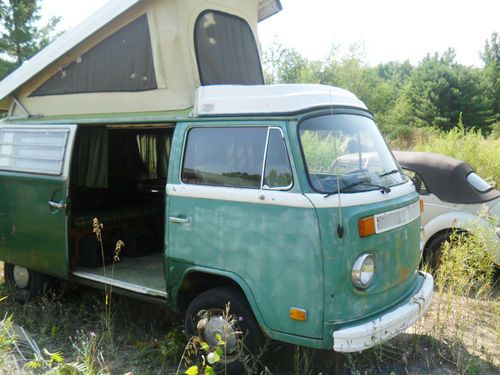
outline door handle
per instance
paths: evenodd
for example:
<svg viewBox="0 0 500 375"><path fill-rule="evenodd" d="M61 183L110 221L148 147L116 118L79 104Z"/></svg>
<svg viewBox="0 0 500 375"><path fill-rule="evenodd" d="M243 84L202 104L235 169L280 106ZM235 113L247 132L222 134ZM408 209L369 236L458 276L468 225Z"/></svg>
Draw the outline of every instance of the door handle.
<svg viewBox="0 0 500 375"><path fill-rule="evenodd" d="M67 208L67 204L63 202L64 201L58 202L48 201L49 206L56 209L65 209Z"/></svg>
<svg viewBox="0 0 500 375"><path fill-rule="evenodd" d="M171 216L170 215L169 220L171 223L180 224L187 224L191 223L191 221L190 217L179 217Z"/></svg>

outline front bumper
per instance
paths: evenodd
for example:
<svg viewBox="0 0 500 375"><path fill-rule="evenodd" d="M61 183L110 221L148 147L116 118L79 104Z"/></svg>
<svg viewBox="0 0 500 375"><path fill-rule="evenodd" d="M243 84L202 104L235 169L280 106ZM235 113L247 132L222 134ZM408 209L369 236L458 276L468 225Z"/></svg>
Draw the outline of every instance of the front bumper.
<svg viewBox="0 0 500 375"><path fill-rule="evenodd" d="M425 273L420 273L424 277L424 281L420 289L406 304L386 313L371 321L366 323L338 330L333 332L333 350L340 352L357 352L367 349L390 339L406 329L422 317L428 309L432 299L434 282L432 275Z"/></svg>

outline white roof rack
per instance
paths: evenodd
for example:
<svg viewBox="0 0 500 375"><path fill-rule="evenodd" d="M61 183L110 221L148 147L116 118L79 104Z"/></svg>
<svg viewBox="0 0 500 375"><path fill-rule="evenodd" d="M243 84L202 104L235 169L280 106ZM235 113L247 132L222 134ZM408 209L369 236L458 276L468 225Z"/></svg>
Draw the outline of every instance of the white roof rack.
<svg viewBox="0 0 500 375"><path fill-rule="evenodd" d="M292 113L315 107L344 106L367 109L366 105L352 93L346 90L330 86L313 84L292 84L288 85L259 85L251 86L229 85L206 86L198 88L193 111L193 115L197 116L241 114L283 114Z"/></svg>

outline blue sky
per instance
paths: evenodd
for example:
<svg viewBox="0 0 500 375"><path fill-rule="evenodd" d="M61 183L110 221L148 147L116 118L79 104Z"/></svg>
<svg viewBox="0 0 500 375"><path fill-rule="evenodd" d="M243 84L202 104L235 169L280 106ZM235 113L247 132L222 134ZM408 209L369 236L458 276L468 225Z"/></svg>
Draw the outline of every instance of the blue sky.
<svg viewBox="0 0 500 375"><path fill-rule="evenodd" d="M351 44L363 43L367 62L371 65L392 60L402 61L408 59L415 65L429 52L443 52L449 47L455 48L458 61L463 64L481 66L479 52L494 31L500 32L500 0L376 0L281 0L284 8L281 13L261 23L259 27L260 38L264 48L277 39L284 45L295 48L305 56L312 59L320 59L327 55L334 44L340 47L339 54L344 53ZM109 0L43 0L42 9L45 16L57 15L63 17L62 28L68 29L92 14Z"/></svg>

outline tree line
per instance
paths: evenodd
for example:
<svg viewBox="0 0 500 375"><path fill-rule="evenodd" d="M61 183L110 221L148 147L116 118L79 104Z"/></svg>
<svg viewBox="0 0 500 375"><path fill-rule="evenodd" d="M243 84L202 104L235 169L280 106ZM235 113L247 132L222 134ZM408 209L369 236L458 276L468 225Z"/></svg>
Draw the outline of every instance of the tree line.
<svg viewBox="0 0 500 375"><path fill-rule="evenodd" d="M363 101L374 114L382 130L390 137L398 137L412 129L430 126L445 131L452 129L460 122L466 128L477 128L485 135L498 130L500 122L500 37L495 31L486 42L480 55L484 64L481 68L459 64L456 60L455 51L451 48L441 54L427 54L416 67L408 61L383 63L373 67L368 65L363 56L362 45L353 45L347 54L339 56L337 48L333 48L327 57L320 61L307 59L293 48L286 47L277 41L264 52L264 64L267 83L314 83L337 86L352 91Z"/></svg>

